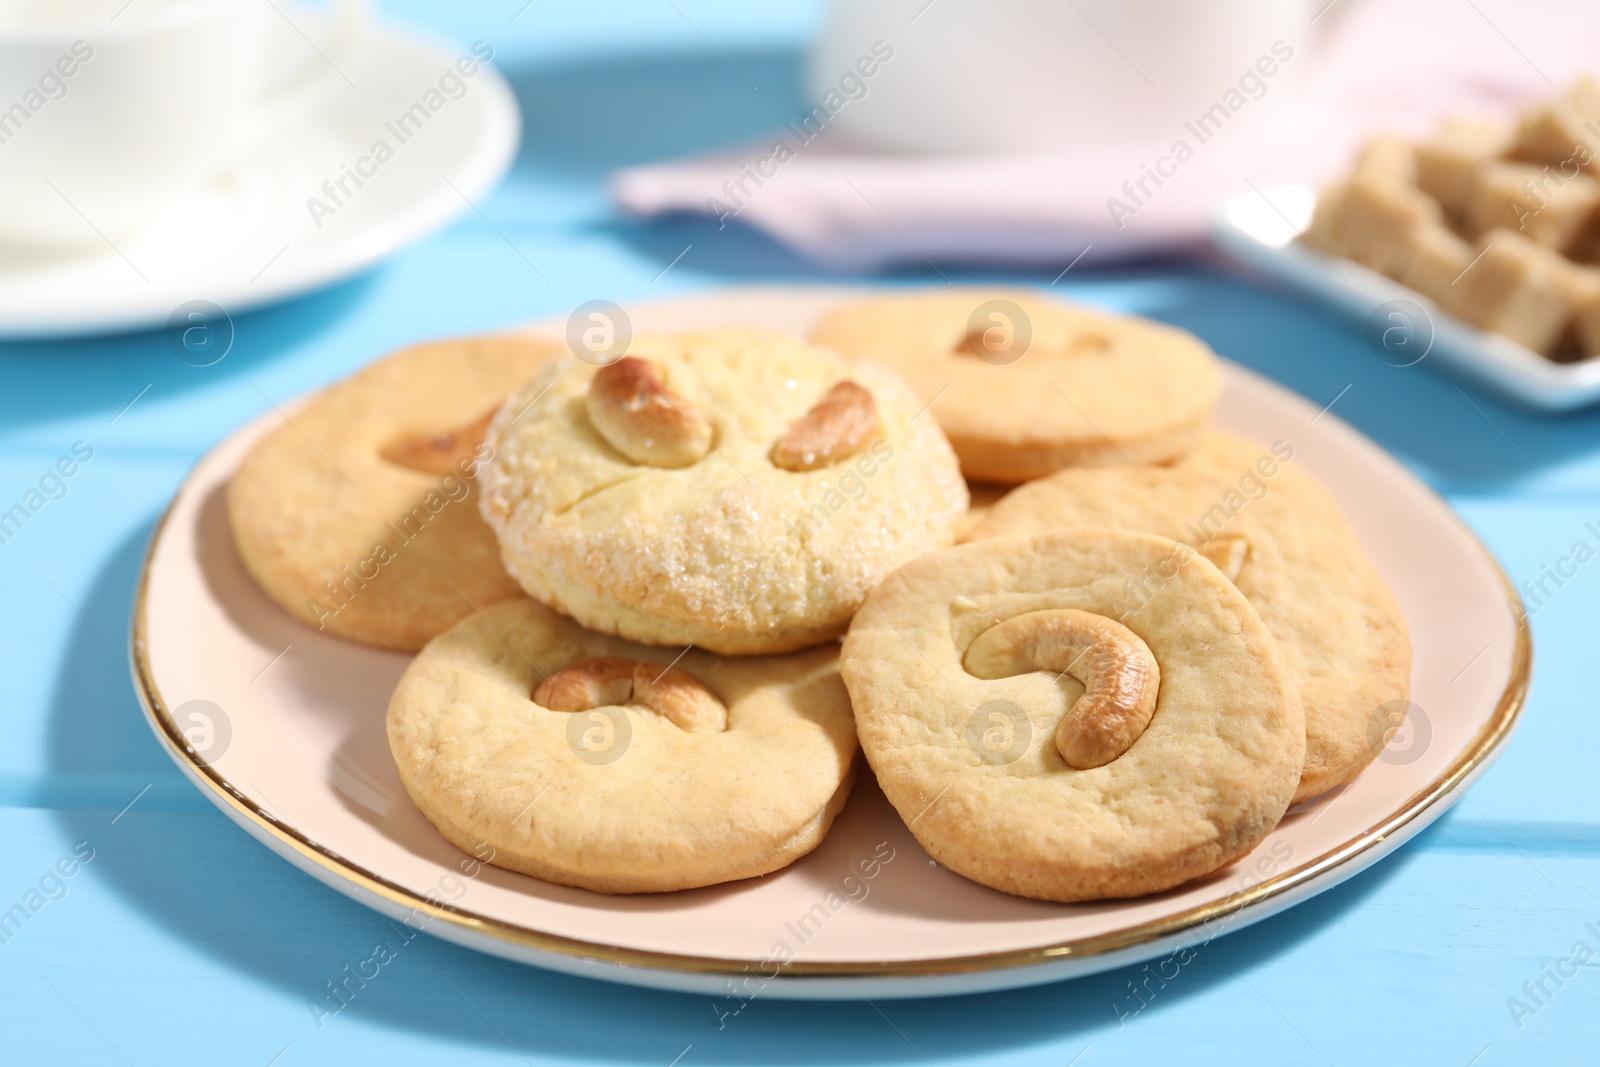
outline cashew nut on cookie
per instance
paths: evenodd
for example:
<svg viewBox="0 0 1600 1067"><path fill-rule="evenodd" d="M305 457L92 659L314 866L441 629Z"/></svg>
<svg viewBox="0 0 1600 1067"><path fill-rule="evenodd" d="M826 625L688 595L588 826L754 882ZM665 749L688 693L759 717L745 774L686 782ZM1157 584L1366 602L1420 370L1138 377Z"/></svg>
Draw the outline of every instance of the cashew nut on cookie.
<svg viewBox="0 0 1600 1067"><path fill-rule="evenodd" d="M989 628L975 639L963 659L968 672L981 679L998 679L1040 669L1070 675L1086 686L1082 695L1068 710L1056 732L1056 746L1068 765L1081 770L1101 766L1123 755L1146 729L1155 709L1159 684L1159 668L1146 643L1122 624L1104 616L1073 609L1026 612Z"/></svg>
<svg viewBox="0 0 1600 1067"><path fill-rule="evenodd" d="M707 454L711 445L711 428L692 402L668 388L658 367L649 361L626 356L600 369L592 379L585 403L591 422L606 441L633 462L663 468L678 468L692 465Z"/></svg>
<svg viewBox="0 0 1600 1067"><path fill-rule="evenodd" d="M772 458L775 465L788 471L809 471L828 466L859 452L882 432L875 401L870 392L853 381L843 381L834 385L826 395L792 426L773 451Z"/></svg>
<svg viewBox="0 0 1600 1067"><path fill-rule="evenodd" d="M461 463L473 460L485 440L489 425L498 410L498 403L470 423L442 432L411 431L394 438L380 448L379 455L384 461L425 473L441 475L458 472Z"/></svg>
<svg viewBox="0 0 1600 1067"><path fill-rule="evenodd" d="M1071 356L1106 353L1112 346L1108 337L1095 333L1081 333L1072 336L1063 341L1042 341L1035 338L1021 355L1034 352L1058 356ZM965 335L955 348L955 353L982 357L986 355L1009 354L1015 341L1008 340L1001 344L991 344L989 328L977 328Z"/></svg>
<svg viewBox="0 0 1600 1067"><path fill-rule="evenodd" d="M622 657L608 656L582 660L551 675L536 688L532 699L540 705L556 712L577 712L599 707L639 704L668 719L687 732L719 732L727 728L727 710L721 701L689 673L675 667L630 660Z"/></svg>

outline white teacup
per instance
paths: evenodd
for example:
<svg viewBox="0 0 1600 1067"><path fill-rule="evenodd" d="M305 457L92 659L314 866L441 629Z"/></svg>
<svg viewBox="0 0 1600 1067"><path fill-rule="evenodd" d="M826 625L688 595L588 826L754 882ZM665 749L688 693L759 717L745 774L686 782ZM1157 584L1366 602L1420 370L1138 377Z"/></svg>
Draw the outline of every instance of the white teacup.
<svg viewBox="0 0 1600 1067"><path fill-rule="evenodd" d="M881 147L919 152L1070 152L1169 142L1243 81L1253 115L1286 97L1309 58L1315 0L932 0L830 0L824 25L811 57L809 82L814 101L835 103L830 122L849 138Z"/></svg>
<svg viewBox="0 0 1600 1067"><path fill-rule="evenodd" d="M264 126L303 106L341 76L335 64L359 29L361 0L340 0L336 36L319 51L301 38L267 0L0 0L0 244L68 251L137 232L190 185L240 149ZM280 53L295 55L295 69L285 73ZM285 31L305 55L287 48Z"/></svg>

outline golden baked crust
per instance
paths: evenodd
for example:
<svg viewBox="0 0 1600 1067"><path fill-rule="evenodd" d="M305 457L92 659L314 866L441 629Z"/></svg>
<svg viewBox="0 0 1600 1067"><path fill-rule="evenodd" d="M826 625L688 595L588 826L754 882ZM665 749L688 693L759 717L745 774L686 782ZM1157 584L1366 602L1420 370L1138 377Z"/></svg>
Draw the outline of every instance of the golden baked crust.
<svg viewBox="0 0 1600 1067"><path fill-rule="evenodd" d="M629 356L659 369L659 384L640 406L654 423L668 421L677 410L709 424L711 443L686 467L634 461L613 446L611 438L627 432L627 422L608 417L598 429L590 411L596 368L573 358L554 363L504 407L489 431L496 458L483 471L482 513L499 536L505 565L529 594L599 631L662 645L696 645L724 654L765 654L806 647L840 635L872 585L896 566L928 549L948 544L968 498L953 454L933 418L916 418L922 405L899 379L875 365L855 364L777 332L732 330L635 339ZM862 385L875 406L880 435L859 451L814 470L785 470L773 463L776 446L840 381Z"/></svg>
<svg viewBox="0 0 1600 1067"><path fill-rule="evenodd" d="M840 668L854 705L861 744L884 792L930 855L959 874L1008 893L1063 902L1148 895L1205 875L1248 853L1276 825L1290 802L1304 755L1304 726L1299 700L1273 639L1255 611L1213 565L1183 545L1151 535L1074 529L1030 538L991 539L930 553L902 567L875 590L845 640ZM1090 770L1069 768L1053 742L1058 725L1085 687L1069 675L1040 670L986 681L967 672L962 660L976 639L999 623L1054 609L1073 609L1115 619L1144 642L1160 667L1159 697L1149 726L1121 756ZM1016 748L996 761L979 740L1015 707L1010 735ZM1130 605L1121 584L1128 574L1159 576L1146 600Z"/></svg>
<svg viewBox="0 0 1600 1067"><path fill-rule="evenodd" d="M1202 342L1184 331L1136 318L1110 315L1020 292L957 289L867 299L842 306L826 314L813 330L812 340L853 359L874 360L901 374L921 395L946 432L969 479L1014 485L1068 466L1166 462L1190 449L1219 395L1221 378L1215 358ZM1024 355L991 360L963 351L976 308L1003 299L1022 309L1031 326L1032 342Z"/></svg>
<svg viewBox="0 0 1600 1067"><path fill-rule="evenodd" d="M475 480L456 471L431 474L390 463L379 452L404 434L445 432L472 421L524 383L562 349L551 343L506 336L443 341L402 349L325 390L264 438L247 455L228 486L227 503L235 543L248 572L275 601L298 620L341 637L377 647L414 651L474 609L517 594L519 589L500 565L496 539L477 513Z"/></svg>
<svg viewBox="0 0 1600 1067"><path fill-rule="evenodd" d="M567 713L534 704L532 695L543 678L586 659L610 655L668 667L675 653L587 631L543 606L521 597L488 608L431 641L406 671L390 702L387 724L391 749L409 796L446 837L483 860L555 883L607 893L660 892L757 877L791 863L820 843L849 794L857 748L851 711L832 646L781 657L722 658L696 649L675 664L727 705L727 730L690 733L641 705ZM591 728L611 731L592 759L580 738Z"/></svg>
<svg viewBox="0 0 1600 1067"><path fill-rule="evenodd" d="M1097 527L1148 532L1199 546L1241 536L1249 546L1235 582L1279 641L1283 659L1304 701L1307 730L1306 762L1295 803L1352 780L1380 752L1383 732L1372 727L1384 704L1408 697L1412 655L1409 632L1397 601L1364 553L1335 501L1292 461L1293 447L1281 442L1270 448L1220 430L1210 430L1195 452L1171 467L1121 468L1064 471L1012 491L967 535L969 539L1031 535L1062 528Z"/></svg>

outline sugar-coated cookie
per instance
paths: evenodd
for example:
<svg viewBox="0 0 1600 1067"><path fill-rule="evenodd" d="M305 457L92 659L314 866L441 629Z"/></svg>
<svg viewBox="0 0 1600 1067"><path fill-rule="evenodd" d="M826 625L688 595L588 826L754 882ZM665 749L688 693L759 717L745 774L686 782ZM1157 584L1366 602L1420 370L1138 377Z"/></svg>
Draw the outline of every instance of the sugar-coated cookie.
<svg viewBox="0 0 1600 1067"><path fill-rule="evenodd" d="M420 345L388 356L285 414L287 421L262 439L245 458L228 487L227 502L234 539L245 566L269 596L296 618L328 633L378 647L413 651L475 609L519 593L501 565L496 540L477 512L475 473L487 456L482 439L488 415L562 349L551 343L513 337L464 339Z"/></svg>
<svg viewBox="0 0 1600 1067"><path fill-rule="evenodd" d="M842 634L869 588L905 560L950 542L968 498L955 458L935 419L917 416L922 404L896 376L774 332L730 329L696 334L635 338L629 356L600 368L572 357L552 364L500 411L488 434L495 456L484 469L481 511L500 538L505 566L531 595L592 629L654 644L699 646L724 654L771 654L816 644Z"/></svg>
<svg viewBox="0 0 1600 1067"><path fill-rule="evenodd" d="M966 476L975 480L1014 485L1068 466L1166 462L1178 457L1192 445L1218 397L1221 378L1215 357L1203 343L1184 331L1138 318L1115 316L1020 292L977 290L940 290L862 300L831 310L813 329L812 340L854 359L876 360L903 375L927 402L955 448Z"/></svg>
<svg viewBox="0 0 1600 1067"><path fill-rule="evenodd" d="M840 668L853 702L862 748L888 798L933 859L963 876L1008 893L1061 902L1149 895L1214 871L1251 851L1280 820L1296 788L1304 752L1304 725L1299 699L1273 638L1253 608L1215 566L1186 545L1150 535L1102 530L1069 530L1034 537L984 540L930 553L904 566L876 588L845 639ZM1136 606L1127 603L1122 582L1140 575L1148 592Z"/></svg>
<svg viewBox="0 0 1600 1067"><path fill-rule="evenodd" d="M832 646L779 657L724 658L695 650L673 663L674 652L594 633L521 596L476 614L430 642L408 668L390 702L387 722L390 745L406 789L422 813L452 842L491 863L552 882L607 893L660 892L751 878L785 867L820 843L849 794L857 748L852 714Z"/></svg>
<svg viewBox="0 0 1600 1067"><path fill-rule="evenodd" d="M1295 463L1292 444L1261 445L1220 430L1210 430L1195 452L1171 467L1115 468L1065 471L1014 490L967 536L972 539L1030 535L1061 528L1094 527L1148 532L1189 543L1218 564L1253 605L1277 640L1304 702L1307 734L1306 758L1296 803L1353 779L1379 753L1387 707L1408 697L1412 653L1406 621L1391 591L1366 556L1335 501ZM1139 576L1127 576L1125 596L1136 599Z"/></svg>

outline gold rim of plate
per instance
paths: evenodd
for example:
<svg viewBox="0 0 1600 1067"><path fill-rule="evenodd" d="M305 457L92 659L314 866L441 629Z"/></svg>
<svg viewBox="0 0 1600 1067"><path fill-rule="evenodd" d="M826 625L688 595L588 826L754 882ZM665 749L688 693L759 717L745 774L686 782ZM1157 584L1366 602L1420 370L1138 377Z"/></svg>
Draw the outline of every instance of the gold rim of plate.
<svg viewBox="0 0 1600 1067"><path fill-rule="evenodd" d="M1436 492L1448 515L1477 546L1494 569L1518 620L1510 676L1490 719L1452 765L1383 820L1306 863L1216 901L1105 934L1021 950L919 960L872 962L794 962L785 965L781 978L932 977L1025 967L1060 959L1094 957L1145 944L1221 918L1291 892L1379 844L1454 791L1512 732L1523 709L1531 678L1532 642L1520 595L1493 552ZM392 903L462 929L540 951L583 961L701 975L737 975L765 961L640 950L552 934L448 905L437 904L321 846L266 811L193 750L172 717L166 701L152 680L148 655L146 604L151 563L178 498L188 483L187 477L156 527L143 561L132 621L132 670L136 693L170 754L226 805L317 866Z"/></svg>

